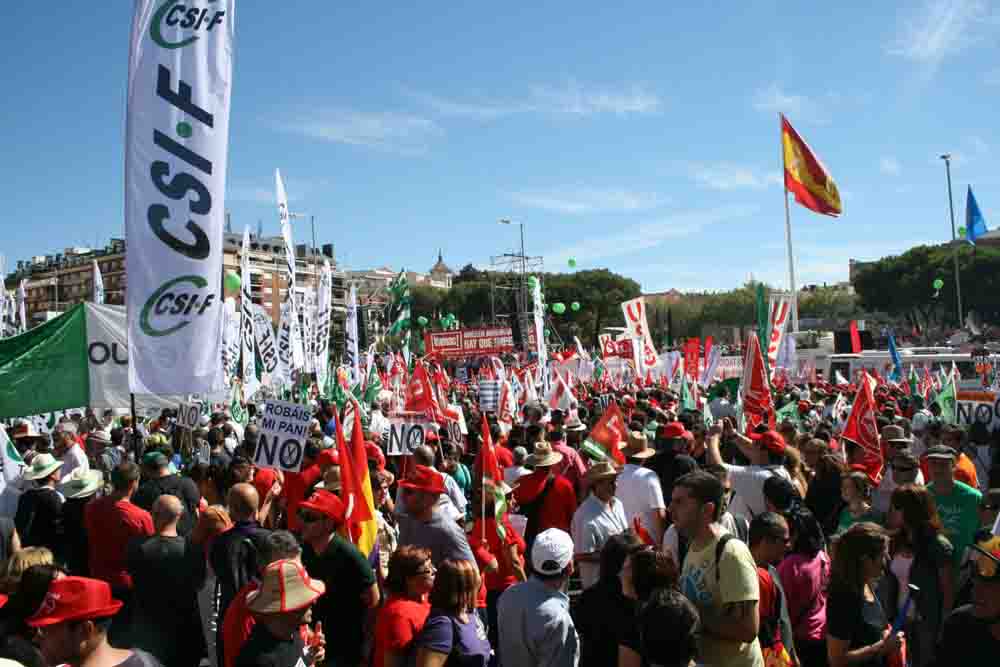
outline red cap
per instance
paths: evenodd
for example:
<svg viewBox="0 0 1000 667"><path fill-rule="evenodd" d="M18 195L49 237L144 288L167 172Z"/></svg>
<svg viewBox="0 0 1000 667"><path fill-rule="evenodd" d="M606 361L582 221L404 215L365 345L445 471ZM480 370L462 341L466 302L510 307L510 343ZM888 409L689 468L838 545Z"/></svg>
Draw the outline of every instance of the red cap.
<svg viewBox="0 0 1000 667"><path fill-rule="evenodd" d="M441 494L446 492L443 475L435 470L426 466L420 465L416 465L404 480L400 481L398 486L405 488L432 494Z"/></svg>
<svg viewBox="0 0 1000 667"><path fill-rule="evenodd" d="M340 465L339 455L338 450L331 448L321 450L316 460L316 464L322 469L334 465Z"/></svg>
<svg viewBox="0 0 1000 667"><path fill-rule="evenodd" d="M369 441L365 441L366 457L369 461L373 461L376 465L376 469L381 471L385 469L386 461L385 457L380 447L373 442Z"/></svg>
<svg viewBox="0 0 1000 667"><path fill-rule="evenodd" d="M439 436L437 430L437 428L432 426L426 431L424 440L427 442L439 442Z"/></svg>
<svg viewBox="0 0 1000 667"><path fill-rule="evenodd" d="M797 405L799 413L805 413L809 411L811 407L811 402L804 400L800 400Z"/></svg>
<svg viewBox="0 0 1000 667"><path fill-rule="evenodd" d="M635 407L636 403L635 399L631 396L626 396L622 399L623 403L626 407Z"/></svg>
<svg viewBox="0 0 1000 667"><path fill-rule="evenodd" d="M335 494L330 491L322 489L314 492L310 498L299 505L300 509L306 509L314 511L323 515L331 519L336 523L343 523L345 516L345 508L341 499Z"/></svg>
<svg viewBox="0 0 1000 667"><path fill-rule="evenodd" d="M45 597L36 613L26 620L27 625L34 627L45 627L68 621L74 621L112 617L124 606L122 602L113 598L109 584L102 580L73 576L68 576L51 581Z"/></svg>
<svg viewBox="0 0 1000 667"><path fill-rule="evenodd" d="M265 497L279 477L274 469L268 468L259 468L254 471L253 485L257 491L262 503Z"/></svg>
<svg viewBox="0 0 1000 667"><path fill-rule="evenodd" d="M684 438L685 428L682 422L676 421L666 423L660 430L660 437L665 439L680 438Z"/></svg>
<svg viewBox="0 0 1000 667"><path fill-rule="evenodd" d="M761 434L752 434L750 438L769 451L776 454L783 454L786 447L786 443L784 437L775 430L769 430Z"/></svg>

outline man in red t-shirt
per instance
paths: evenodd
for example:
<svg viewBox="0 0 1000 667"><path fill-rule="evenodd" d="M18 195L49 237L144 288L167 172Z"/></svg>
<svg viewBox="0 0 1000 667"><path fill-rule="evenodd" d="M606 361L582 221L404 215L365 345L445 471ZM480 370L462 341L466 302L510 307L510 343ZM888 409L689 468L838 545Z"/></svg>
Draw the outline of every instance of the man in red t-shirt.
<svg viewBox="0 0 1000 667"><path fill-rule="evenodd" d="M224 667L235 667L236 661L243 646L249 637L257 619L250 611L247 604L247 596L259 588L259 580L255 579L241 588L226 609L222 624L223 654ZM279 560L300 560L301 549L295 537L289 531L271 531L262 542L258 554L258 566L261 577L268 565Z"/></svg>
<svg viewBox="0 0 1000 667"><path fill-rule="evenodd" d="M513 492L522 513L529 518L525 534L525 541L529 550L535 536L547 529L554 527L569 533L576 508L576 494L572 483L556 472L556 466L564 459L561 454L554 451L548 442L537 442L532 453L526 462L534 468L534 472L518 479L518 488Z"/></svg>
<svg viewBox="0 0 1000 667"><path fill-rule="evenodd" d="M322 479L322 471L317 461L320 453L319 448L311 441L306 444L301 472L285 472L285 484L283 490L286 501L286 515L288 529L295 533L301 533L301 523L298 517L298 507L310 494L314 485Z"/></svg>
<svg viewBox="0 0 1000 667"><path fill-rule="evenodd" d="M127 567L127 547L133 539L153 535L153 521L149 512L133 504L130 499L139 487L140 471L138 466L126 461L111 471L112 494L92 501L85 508L84 525L88 538L88 561L91 576L107 582L111 587L114 597L124 602L127 609L131 600L132 579ZM121 613L116 616L111 632L112 639L117 639L127 627L130 613Z"/></svg>

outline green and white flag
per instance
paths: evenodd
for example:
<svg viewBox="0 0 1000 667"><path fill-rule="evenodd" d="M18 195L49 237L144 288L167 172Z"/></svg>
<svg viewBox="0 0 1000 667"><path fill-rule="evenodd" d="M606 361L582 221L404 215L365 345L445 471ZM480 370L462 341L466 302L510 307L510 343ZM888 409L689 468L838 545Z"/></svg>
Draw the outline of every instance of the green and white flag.
<svg viewBox="0 0 1000 667"><path fill-rule="evenodd" d="M403 334L402 352L408 366L410 362L411 310L411 294L404 270L402 270L390 284L389 289L392 299L390 314L394 312L394 320L388 332L390 336Z"/></svg>
<svg viewBox="0 0 1000 667"><path fill-rule="evenodd" d="M801 432L802 428L801 420L798 409L798 402L793 400L788 403L776 412L776 422L779 424L786 421L792 422L796 427L797 431Z"/></svg>
<svg viewBox="0 0 1000 667"><path fill-rule="evenodd" d="M4 426L0 424L0 493L2 493L7 484L15 482L21 475L26 466L21 456L8 436Z"/></svg>
<svg viewBox="0 0 1000 667"><path fill-rule="evenodd" d="M942 389L933 400L941 408L941 419L943 423L955 424L957 419L956 402L956 389L954 375L951 375Z"/></svg>
<svg viewBox="0 0 1000 667"><path fill-rule="evenodd" d="M128 372L129 360L126 339L126 315L124 306L99 305L88 302L76 305L63 314L20 335L0 340L0 418L23 417L88 406L95 409L120 409L130 407L130 397ZM136 407L141 411L175 408L183 397L136 394Z"/></svg>
<svg viewBox="0 0 1000 667"><path fill-rule="evenodd" d="M369 405L373 405L383 388L375 361L372 359L369 365L368 381L364 391L363 402Z"/></svg>

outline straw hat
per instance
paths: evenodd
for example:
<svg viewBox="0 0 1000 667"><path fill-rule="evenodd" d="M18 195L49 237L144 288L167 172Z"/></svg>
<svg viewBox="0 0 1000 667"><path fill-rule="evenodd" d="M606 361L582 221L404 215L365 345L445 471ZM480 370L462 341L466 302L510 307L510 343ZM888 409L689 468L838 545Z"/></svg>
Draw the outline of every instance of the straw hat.
<svg viewBox="0 0 1000 667"><path fill-rule="evenodd" d="M644 459L649 458L655 455L655 451L648 446L648 441L646 437L643 433L636 431L632 431L628 437L628 443L622 453L626 458L639 459Z"/></svg>
<svg viewBox="0 0 1000 667"><path fill-rule="evenodd" d="M98 470L84 470L78 467L66 478L60 481L60 491L66 499L84 498L94 494L103 484L103 473Z"/></svg>
<svg viewBox="0 0 1000 667"><path fill-rule="evenodd" d="M535 468L552 466L562 461L564 456L560 453L554 451L549 443L545 442L539 442L535 444L533 452L527 459L527 463Z"/></svg>
<svg viewBox="0 0 1000 667"><path fill-rule="evenodd" d="M585 474L585 480L591 485L597 482L616 477L620 473L610 461L598 461L589 467Z"/></svg>
<svg viewBox="0 0 1000 667"><path fill-rule="evenodd" d="M56 459L50 453L42 453L34 457L31 467L24 472L24 479L29 480L35 480L44 479L48 477L57 470L63 466L62 462Z"/></svg>
<svg viewBox="0 0 1000 667"><path fill-rule="evenodd" d="M324 582L310 578L301 564L294 560L283 559L270 564L265 570L261 581L260 588L247 595L247 605L249 610L256 614L273 614L297 611L313 604L327 590Z"/></svg>
<svg viewBox="0 0 1000 667"><path fill-rule="evenodd" d="M563 429L566 431L583 431L587 430L587 426L580 420L576 412L572 411L564 422Z"/></svg>

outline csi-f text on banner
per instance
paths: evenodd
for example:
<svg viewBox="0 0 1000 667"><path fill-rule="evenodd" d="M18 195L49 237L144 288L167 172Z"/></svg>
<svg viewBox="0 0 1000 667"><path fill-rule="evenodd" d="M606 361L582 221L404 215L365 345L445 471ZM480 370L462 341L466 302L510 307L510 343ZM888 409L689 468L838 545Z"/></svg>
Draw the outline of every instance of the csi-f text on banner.
<svg viewBox="0 0 1000 667"><path fill-rule="evenodd" d="M312 416L307 407L293 403L278 401L266 401L259 419L260 437L254 459L257 467L274 468L289 472L296 472L300 471Z"/></svg>

